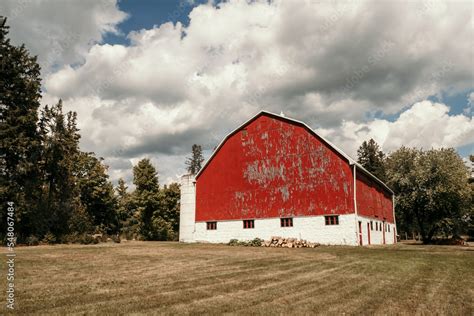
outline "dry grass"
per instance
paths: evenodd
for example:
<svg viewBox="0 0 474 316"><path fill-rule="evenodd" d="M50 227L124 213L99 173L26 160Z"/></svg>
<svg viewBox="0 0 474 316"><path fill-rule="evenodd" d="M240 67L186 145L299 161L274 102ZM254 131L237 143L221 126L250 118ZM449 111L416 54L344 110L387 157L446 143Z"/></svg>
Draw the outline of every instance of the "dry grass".
<svg viewBox="0 0 474 316"><path fill-rule="evenodd" d="M426 314L474 315L474 252L472 247L398 245L390 247L361 248L357 247L321 247L314 249L288 249L233 247L221 245L150 242L124 242L120 244L103 244L86 246L68 245L28 247L17 248L16 279L16 312L23 314L152 314L303 314ZM1 259L1 271L5 275L5 259ZM5 289L5 278L2 276L0 286ZM0 314L6 314L3 302Z"/></svg>

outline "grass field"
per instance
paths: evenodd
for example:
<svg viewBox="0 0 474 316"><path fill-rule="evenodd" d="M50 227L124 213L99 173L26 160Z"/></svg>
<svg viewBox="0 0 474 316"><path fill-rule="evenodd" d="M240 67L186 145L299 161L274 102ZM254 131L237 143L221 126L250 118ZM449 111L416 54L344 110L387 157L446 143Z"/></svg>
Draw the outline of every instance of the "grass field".
<svg viewBox="0 0 474 316"><path fill-rule="evenodd" d="M409 245L370 248L360 247L321 247L312 249L256 248L203 244L186 244L155 242L121 242L86 246L68 245L25 247L16 248L16 314L122 314L126 313L169 314L216 314L229 313L270 315L281 314L428 314L474 315L474 247L425 246ZM4 276L1 280L3 303L6 285ZM0 314L6 314L5 303L1 304ZM5 255L0 270L5 275Z"/></svg>

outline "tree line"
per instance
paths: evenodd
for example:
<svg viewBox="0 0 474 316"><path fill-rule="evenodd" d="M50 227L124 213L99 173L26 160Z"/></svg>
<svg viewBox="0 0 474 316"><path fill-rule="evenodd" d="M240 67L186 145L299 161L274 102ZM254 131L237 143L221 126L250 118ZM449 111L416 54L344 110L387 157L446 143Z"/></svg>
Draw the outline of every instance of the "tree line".
<svg viewBox="0 0 474 316"><path fill-rule="evenodd" d="M80 138L76 112L64 112L61 99L57 104L40 108L41 90L40 68L35 57L30 55L24 45L18 47L11 44L8 35L8 26L0 27L0 55L1 61L0 84L0 174L0 199L2 203L0 229L0 238L5 241L6 233L7 202L14 202L15 231L17 242L35 244L41 241L49 243L60 242L95 242L91 234L99 234L147 240L176 240L178 236L180 191L177 182L160 187L156 170L148 158L141 160L133 169L133 183L136 189L130 192L122 178L115 189L107 174L107 166L94 153L81 151L79 145ZM197 172L202 162L201 146L194 145L193 150L193 159L187 159L188 171Z"/></svg>
<svg viewBox="0 0 474 316"><path fill-rule="evenodd" d="M401 236L419 234L424 243L431 243L435 237L450 238L459 238L463 233L474 239L474 180L462 159L453 148L446 148L425 150L414 148L402 147L387 155L379 148L381 147L372 139L364 141L357 151L358 162L365 168L387 184L395 192L395 208L398 231ZM470 154L470 161L474 163L474 156Z"/></svg>
<svg viewBox="0 0 474 316"><path fill-rule="evenodd" d="M109 179L103 159L90 152L81 151L79 145L80 138L76 113L63 111L62 101L52 106L40 107L41 93L40 68L35 57L30 55L25 47L12 45L8 37L8 27L4 26L0 28L0 136L0 199L2 203L0 229L0 238L5 239L6 233L7 201L15 202L15 231L19 242L34 244L42 240L46 242L92 242L91 234L98 233L147 240L177 240L179 228L179 184L173 183L160 187L158 173L149 159L142 159L133 168L134 191L129 190L124 180L120 179L115 189ZM474 235L474 182L463 162L454 149L437 149L425 150L403 147L386 156L374 140L363 142L358 151L358 162L392 188L396 195L395 209L399 234L418 232L425 243L429 243L437 236L458 236L462 234ZM198 174L203 162L201 145L192 145L192 156L185 161L189 174Z"/></svg>

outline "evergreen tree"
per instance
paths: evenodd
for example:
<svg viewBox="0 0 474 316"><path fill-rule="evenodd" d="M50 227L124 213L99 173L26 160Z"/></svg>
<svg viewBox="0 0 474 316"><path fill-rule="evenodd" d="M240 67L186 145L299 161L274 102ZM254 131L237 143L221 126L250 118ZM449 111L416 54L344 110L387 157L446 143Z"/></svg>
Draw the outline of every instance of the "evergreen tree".
<svg viewBox="0 0 474 316"><path fill-rule="evenodd" d="M56 236L61 236L68 233L68 226L66 225L73 214L81 207L80 192L76 177L76 168L80 153L79 148L79 136L76 122L77 118L74 112L63 113L61 100L57 105L51 107L47 106L43 109L39 124L39 129L43 144L42 149L41 160L39 165L44 183L40 201L40 210L38 214L47 222L38 223L38 234L42 235L48 230Z"/></svg>
<svg viewBox="0 0 474 316"><path fill-rule="evenodd" d="M144 240L156 240L156 228L153 222L153 216L155 212L159 210L159 185L157 171L151 163L149 159L141 159L137 165L133 167L134 183L136 187L133 198L136 209L138 220L139 232Z"/></svg>
<svg viewBox="0 0 474 316"><path fill-rule="evenodd" d="M135 237L139 232L139 223L137 215L134 211L136 209L136 205L134 205L134 199L132 199L132 194L127 192L128 188L124 180L121 177L118 181L118 186L116 187L117 199L117 213L120 223L120 232L129 240Z"/></svg>
<svg viewBox="0 0 474 316"><path fill-rule="evenodd" d="M385 155L376 142L372 138L368 142L364 141L357 151L358 161L362 166L378 178L384 182L386 178L386 175L384 163L385 159Z"/></svg>
<svg viewBox="0 0 474 316"><path fill-rule="evenodd" d="M190 174L194 175L198 173L202 167L202 162L203 164L204 159L202 155L202 148L200 145L194 144L192 147L192 157L186 159L187 170Z"/></svg>
<svg viewBox="0 0 474 316"><path fill-rule="evenodd" d="M119 220L122 222L128 219L132 214L130 214L129 209L129 202L130 196L128 192L127 191L128 189L123 178L118 179L118 184L115 189L117 194L117 212Z"/></svg>
<svg viewBox="0 0 474 316"><path fill-rule="evenodd" d="M146 158L139 161L137 165L133 167L133 173L134 177L133 182L136 187L136 192L140 193L146 191L156 193L159 191L159 183L156 169L151 163L149 159Z"/></svg>
<svg viewBox="0 0 474 316"><path fill-rule="evenodd" d="M80 198L81 202L95 226L109 234L118 232L118 220L116 212L117 205L117 201L115 197L112 183L108 180L107 167L102 164L101 160L97 159L93 153L79 153L78 158L76 175L77 177L77 182L80 192Z"/></svg>
<svg viewBox="0 0 474 316"><path fill-rule="evenodd" d="M179 229L179 225L180 191L180 185L176 183L172 183L167 186L165 185L160 196L160 208L161 212L160 217L170 224L171 231L167 232L168 239L177 239Z"/></svg>
<svg viewBox="0 0 474 316"><path fill-rule="evenodd" d="M128 196L128 191L127 193L128 188L123 178L120 178L118 181L118 187L117 185L116 190L118 197L118 199L121 201L127 198Z"/></svg>
<svg viewBox="0 0 474 316"><path fill-rule="evenodd" d="M35 210L33 206L37 205L41 183L38 175L37 164L40 148L40 139L37 131L38 109L40 105L40 88L41 84L40 73L40 68L35 57L32 57L23 45L19 47L11 45L8 35L8 26L2 26L0 30L0 176L0 200L2 204L1 211L0 237L3 239L6 229L5 225L6 221L6 202L11 201L15 203L16 214L17 218L15 227L20 240L32 233L35 228Z"/></svg>
<svg viewBox="0 0 474 316"><path fill-rule="evenodd" d="M470 163L471 161L471 166L468 171L469 173L469 182L471 193L470 205L470 209L469 212L465 218L467 226L466 229L468 235L471 241L474 240L474 176L472 166L474 163L474 155L470 155L469 157Z"/></svg>

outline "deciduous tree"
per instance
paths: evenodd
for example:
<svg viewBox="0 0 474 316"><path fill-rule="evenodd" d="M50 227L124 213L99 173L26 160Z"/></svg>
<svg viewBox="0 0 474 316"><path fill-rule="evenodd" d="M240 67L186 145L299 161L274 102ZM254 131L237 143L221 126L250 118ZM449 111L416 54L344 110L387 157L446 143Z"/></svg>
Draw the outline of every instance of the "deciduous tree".
<svg viewBox="0 0 474 316"><path fill-rule="evenodd" d="M112 183L108 180L107 167L102 163L102 159L96 158L94 154L81 152L78 156L76 175L80 193L80 200L95 226L109 234L118 233L118 217L116 212L117 202L114 192Z"/></svg>
<svg viewBox="0 0 474 316"><path fill-rule="evenodd" d="M448 225L452 231L452 234L458 234L462 220L469 208L470 196L470 189L468 185L468 174L463 162L454 149L434 149L426 151L402 147L388 157L387 164L388 185L393 189L396 195L396 215L402 229L410 229L413 225L420 233L424 243L430 243L435 235L441 232L444 226Z"/></svg>

